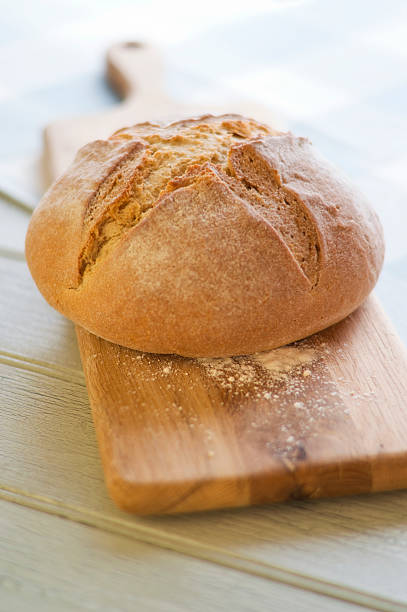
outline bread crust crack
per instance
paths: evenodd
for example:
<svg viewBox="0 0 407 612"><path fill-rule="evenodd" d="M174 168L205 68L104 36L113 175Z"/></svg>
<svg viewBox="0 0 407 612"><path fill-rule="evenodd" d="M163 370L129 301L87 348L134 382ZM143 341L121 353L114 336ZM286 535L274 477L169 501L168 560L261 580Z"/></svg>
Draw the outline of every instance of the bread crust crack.
<svg viewBox="0 0 407 612"><path fill-rule="evenodd" d="M108 255L126 232L139 223L142 219L159 201L164 194L172 190L180 179L185 175L189 175L194 168L210 163L226 168L229 151L232 146L243 139L273 133L269 128L251 120L244 121L232 115L219 122L211 115L196 121L192 120L165 126L146 123L116 133L113 138L117 140L127 140L134 139L134 146L114 167L88 203L84 211L83 224L83 242L78 261L78 287L94 266Z"/></svg>
<svg viewBox="0 0 407 612"><path fill-rule="evenodd" d="M267 145L267 139L260 140L256 139L245 143L233 146L229 154L229 172L246 190L246 195L252 205L270 222L290 251L310 283L313 289L317 286L319 277L321 248L316 225L307 208L296 192L283 184L283 180L277 169L270 164L264 154L264 150Z"/></svg>

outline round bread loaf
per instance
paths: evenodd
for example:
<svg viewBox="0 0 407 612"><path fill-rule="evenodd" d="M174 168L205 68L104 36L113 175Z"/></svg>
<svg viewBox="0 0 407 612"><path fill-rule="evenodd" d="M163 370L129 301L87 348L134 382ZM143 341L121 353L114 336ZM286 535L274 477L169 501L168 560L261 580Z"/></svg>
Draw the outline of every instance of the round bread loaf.
<svg viewBox="0 0 407 612"><path fill-rule="evenodd" d="M351 184L315 152L308 140L274 130L251 119L235 115L207 116L169 124L145 123L117 131L109 140L98 140L83 147L66 173L49 189L32 217L26 240L27 263L40 290L50 304L82 327L112 342L144 351L192 356L226 356L265 351L303 338L344 318L362 302L374 286L382 265L384 247L382 229L375 213Z"/></svg>

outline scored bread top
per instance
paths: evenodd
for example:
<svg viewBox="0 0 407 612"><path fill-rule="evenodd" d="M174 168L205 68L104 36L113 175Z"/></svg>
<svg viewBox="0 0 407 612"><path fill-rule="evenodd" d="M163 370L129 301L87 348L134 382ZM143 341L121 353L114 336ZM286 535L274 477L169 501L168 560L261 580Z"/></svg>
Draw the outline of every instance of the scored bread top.
<svg viewBox="0 0 407 612"><path fill-rule="evenodd" d="M209 163L218 165L226 170L229 148L243 138L250 138L271 133L267 127L252 121L243 122L237 118L230 117L219 123L207 116L205 123L191 120L169 126L147 123L120 130L113 135L110 140L123 143L121 158L87 204L84 213L84 243L79 262L79 281L88 267L93 265L97 259L113 247L116 240L130 227L136 225L157 202L159 197L171 187L171 181L183 175L187 170Z"/></svg>
<svg viewBox="0 0 407 612"><path fill-rule="evenodd" d="M81 149L71 167L49 190L33 216L27 236L27 259L34 278L49 303L85 328L109 340L141 350L197 356L223 356L269 349L301 338L340 320L360 304L376 282L383 258L383 238L378 218L351 185L317 154L306 139L283 134L253 120L236 115L206 116L170 124L146 123L117 131L109 140L92 142Z"/></svg>

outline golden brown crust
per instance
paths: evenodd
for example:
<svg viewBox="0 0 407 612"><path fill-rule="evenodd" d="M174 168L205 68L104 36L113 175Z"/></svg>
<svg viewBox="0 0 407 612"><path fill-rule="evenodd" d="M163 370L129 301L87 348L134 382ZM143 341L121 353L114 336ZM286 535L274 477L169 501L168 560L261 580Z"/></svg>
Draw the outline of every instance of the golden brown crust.
<svg viewBox="0 0 407 612"><path fill-rule="evenodd" d="M342 319L359 305L374 286L382 264L384 246L381 228L376 216L357 191L326 162L316 154L308 141L288 134L280 134L252 120L232 115L219 117L208 116L167 125L147 123L118 131L108 141L97 141L83 148L66 174L48 191L32 218L27 237L26 252L31 272L46 299L70 318L92 332L114 342L145 351L196 356L226 356L270 349L300 339Z"/></svg>

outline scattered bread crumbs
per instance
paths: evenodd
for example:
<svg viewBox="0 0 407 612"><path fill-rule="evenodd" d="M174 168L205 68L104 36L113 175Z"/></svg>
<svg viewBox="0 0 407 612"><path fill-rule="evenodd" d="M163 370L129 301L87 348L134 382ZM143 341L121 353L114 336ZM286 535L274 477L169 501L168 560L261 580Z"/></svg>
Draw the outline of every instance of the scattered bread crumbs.
<svg viewBox="0 0 407 612"><path fill-rule="evenodd" d="M271 351L255 354L254 357L262 366L277 377L281 377L282 374L289 372L294 368L312 362L316 355L315 350L311 348L306 348L289 346L287 347L278 348Z"/></svg>
<svg viewBox="0 0 407 612"><path fill-rule="evenodd" d="M201 409L200 398L209 398L217 403L215 408L227 413L233 412L233 425L238 431L246 446L263 447L265 453L283 458L289 467L305 459L320 436L327 436L334 441L337 430L341 429L344 419L351 427L353 407L359 409L368 404L375 391L355 391L343 375L332 380L326 363L341 359L336 348L334 353L327 343L313 337L285 347L252 355L223 358L188 359L172 355L156 355L120 348L117 352L117 367L128 375L123 379L123 398L127 403L117 407L119 411L133 411L142 424L144 433L155 439L167 436L168 422L177 423L177 429L183 424L195 439L200 438L207 457L215 457L215 450L224 444L224 432L214 414ZM147 403L143 389L150 387L158 401ZM98 367L98 353L89 356L88 367ZM147 424L143 415L147 410L150 416ZM177 439L177 445L182 445L182 436Z"/></svg>
<svg viewBox="0 0 407 612"><path fill-rule="evenodd" d="M301 373L303 377L302 366L311 364L317 357L316 349L308 346L301 346L297 344L247 356L224 358L202 358L196 360L204 371L207 377L214 380L221 388L226 389L234 393L240 393L244 388L251 397L255 393L255 397L269 400L273 398L278 400L278 394L273 393L270 382L283 381L289 382L293 375ZM311 376L311 370L308 369L309 374L305 376ZM265 382L267 388L263 388Z"/></svg>

